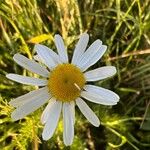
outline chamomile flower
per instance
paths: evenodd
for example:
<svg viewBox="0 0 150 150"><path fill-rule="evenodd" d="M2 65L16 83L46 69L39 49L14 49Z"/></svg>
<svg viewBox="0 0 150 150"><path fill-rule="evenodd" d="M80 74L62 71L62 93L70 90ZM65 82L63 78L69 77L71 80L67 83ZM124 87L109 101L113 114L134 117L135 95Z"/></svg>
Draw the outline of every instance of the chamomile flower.
<svg viewBox="0 0 150 150"><path fill-rule="evenodd" d="M43 78L38 78L30 77L14 74L7 74L6 77L10 79L23 84L40 86L40 88L32 91L24 95L10 101L10 105L17 108L12 112L11 116L14 120L18 120L23 118L27 115L34 111L44 104L48 102L48 104L42 114L41 119L42 124L44 124L44 129L42 135L43 139L47 140L51 138L57 126L61 112L62 110L63 122L63 140L65 145L71 145L73 141L74 135L75 111L75 105L77 105L80 110L90 123L97 127L100 125L99 119L86 103L87 100L98 104L107 105L115 105L119 100L119 96L115 93L107 89L90 84L88 82L98 81L112 76L116 73L116 68L112 66L107 66L101 67L90 71L86 69L88 69L98 61L106 51L107 46L103 45L101 41L97 40L93 43L86 49L89 39L89 35L85 33L81 35L81 36L75 48L71 62L69 62L67 51L65 47L61 36L56 34L54 40L57 48L58 54L52 50L45 46L39 44L35 45L35 49L37 53L36 59L37 59L43 63L39 63L33 60L31 60L20 54L15 54L13 58L16 63L28 70L41 76Z"/></svg>

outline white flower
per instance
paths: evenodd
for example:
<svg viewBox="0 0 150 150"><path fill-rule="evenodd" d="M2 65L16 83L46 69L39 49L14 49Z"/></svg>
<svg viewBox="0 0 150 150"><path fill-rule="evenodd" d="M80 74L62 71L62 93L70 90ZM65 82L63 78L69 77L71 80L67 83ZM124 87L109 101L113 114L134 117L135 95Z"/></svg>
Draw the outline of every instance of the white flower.
<svg viewBox="0 0 150 150"><path fill-rule="evenodd" d="M47 47L39 44L35 45L35 49L37 53L36 59L40 60L44 64L48 67L43 66L35 61L29 59L24 56L16 53L13 57L16 63L28 70L44 77L39 79L40 78L28 77L24 76L15 74L7 74L7 78L8 78L17 82L30 85L43 86L42 88L32 91L24 95L10 101L10 105L16 107L11 116L15 120L23 118L30 113L36 110L42 105L47 102L49 103L43 112L41 117L41 121L45 126L42 135L43 139L47 140L51 138L57 126L59 119L61 111L62 109L63 117L63 123L64 129L63 134L63 138L65 145L71 145L73 141L74 134L75 112L75 103L80 110L90 123L97 127L101 124L98 118L85 102L83 99L96 103L106 105L115 105L119 100L119 96L113 92L104 88L88 84L86 83L89 81L91 82L101 80L113 76L116 72L116 68L112 66L107 66L98 68L90 71L85 71L90 67L96 63L102 56L105 52L107 47L99 40L97 40L91 45L86 49L88 43L89 37L87 33L81 34L81 36L75 48L73 56L71 63L69 63L68 55L61 36L59 35L55 35L55 43L57 48L58 54L53 51Z"/></svg>

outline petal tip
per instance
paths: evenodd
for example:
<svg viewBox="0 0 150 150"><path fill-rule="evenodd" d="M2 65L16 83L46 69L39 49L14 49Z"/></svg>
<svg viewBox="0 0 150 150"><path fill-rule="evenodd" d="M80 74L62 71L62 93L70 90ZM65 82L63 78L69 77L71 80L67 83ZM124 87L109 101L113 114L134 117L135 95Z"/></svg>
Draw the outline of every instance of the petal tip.
<svg viewBox="0 0 150 150"><path fill-rule="evenodd" d="M105 52L107 49L107 45L102 45L102 50Z"/></svg>
<svg viewBox="0 0 150 150"><path fill-rule="evenodd" d="M99 39L98 39L94 42L96 42L100 45L102 45L102 41Z"/></svg>
<svg viewBox="0 0 150 150"><path fill-rule="evenodd" d="M17 53L13 56L13 58L14 60L23 55L20 55L22 54Z"/></svg>
<svg viewBox="0 0 150 150"><path fill-rule="evenodd" d="M62 36L59 34L55 34L54 38L57 38Z"/></svg>
<svg viewBox="0 0 150 150"><path fill-rule="evenodd" d="M113 68L114 76L117 72L117 71L116 67L113 66Z"/></svg>
<svg viewBox="0 0 150 150"><path fill-rule="evenodd" d="M9 105L14 107L14 105L13 101L11 101L8 103Z"/></svg>
<svg viewBox="0 0 150 150"><path fill-rule="evenodd" d="M45 141L49 140L48 136L47 138L42 132L42 139Z"/></svg>
<svg viewBox="0 0 150 150"><path fill-rule="evenodd" d="M8 74L7 73L6 78L11 79L12 74Z"/></svg>
<svg viewBox="0 0 150 150"><path fill-rule="evenodd" d="M72 144L73 143L69 144L65 144L64 142L65 146L71 146Z"/></svg>
<svg viewBox="0 0 150 150"><path fill-rule="evenodd" d="M15 112L12 112L11 117L13 121L19 121L17 120L21 119L23 118L19 118L13 113Z"/></svg>
<svg viewBox="0 0 150 150"><path fill-rule="evenodd" d="M89 38L89 34L86 32L85 32L80 35L88 38Z"/></svg>
<svg viewBox="0 0 150 150"><path fill-rule="evenodd" d="M119 102L120 98L118 94L117 97L117 102Z"/></svg>
<svg viewBox="0 0 150 150"><path fill-rule="evenodd" d="M96 125L95 123L95 127L99 127L100 126L100 122L99 121Z"/></svg>
<svg viewBox="0 0 150 150"><path fill-rule="evenodd" d="M118 94L114 93L116 97L115 103L117 104L118 101L119 103L120 98Z"/></svg>

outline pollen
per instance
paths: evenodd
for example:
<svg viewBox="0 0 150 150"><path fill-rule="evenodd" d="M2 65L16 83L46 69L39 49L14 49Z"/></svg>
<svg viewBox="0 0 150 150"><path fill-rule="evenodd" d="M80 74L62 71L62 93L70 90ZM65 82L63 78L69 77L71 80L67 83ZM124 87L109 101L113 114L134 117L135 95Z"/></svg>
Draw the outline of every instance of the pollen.
<svg viewBox="0 0 150 150"><path fill-rule="evenodd" d="M76 98L80 96L81 90L82 90L84 86L86 81L84 75L79 68L72 64L59 64L50 74L48 82L48 87L49 91L52 95L54 97L58 100L65 102L72 101L76 99Z"/></svg>

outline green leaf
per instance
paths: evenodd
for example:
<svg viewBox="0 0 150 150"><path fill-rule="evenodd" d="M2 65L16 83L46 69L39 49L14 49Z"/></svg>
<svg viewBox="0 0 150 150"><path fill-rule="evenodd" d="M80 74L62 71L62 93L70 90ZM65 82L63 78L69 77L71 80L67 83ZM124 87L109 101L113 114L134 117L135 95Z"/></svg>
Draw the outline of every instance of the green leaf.
<svg viewBox="0 0 150 150"><path fill-rule="evenodd" d="M147 113L143 123L141 129L145 130L150 131L150 106L147 111Z"/></svg>

